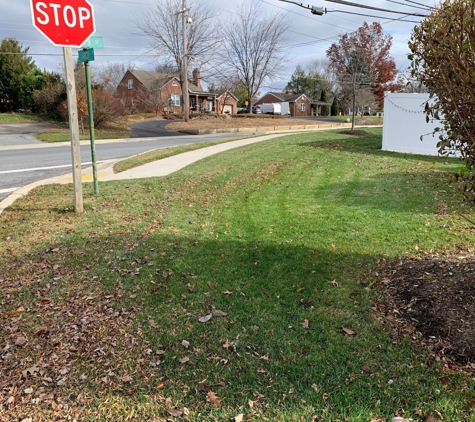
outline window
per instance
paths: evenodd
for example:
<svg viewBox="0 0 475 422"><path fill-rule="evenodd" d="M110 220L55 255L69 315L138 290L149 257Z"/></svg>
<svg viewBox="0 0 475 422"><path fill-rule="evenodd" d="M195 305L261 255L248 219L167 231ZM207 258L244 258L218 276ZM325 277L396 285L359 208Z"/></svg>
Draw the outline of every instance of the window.
<svg viewBox="0 0 475 422"><path fill-rule="evenodd" d="M174 87L179 85L178 84L176 81L173 81L172 83L172 87L173 85Z"/></svg>
<svg viewBox="0 0 475 422"><path fill-rule="evenodd" d="M306 110L306 103L300 103L300 110L301 112L305 112Z"/></svg>
<svg viewBox="0 0 475 422"><path fill-rule="evenodd" d="M127 82L128 89L133 89L133 79L129 79Z"/></svg>
<svg viewBox="0 0 475 422"><path fill-rule="evenodd" d="M170 106L174 106L179 107L181 104L181 100L180 95L175 94L171 94L170 97Z"/></svg>

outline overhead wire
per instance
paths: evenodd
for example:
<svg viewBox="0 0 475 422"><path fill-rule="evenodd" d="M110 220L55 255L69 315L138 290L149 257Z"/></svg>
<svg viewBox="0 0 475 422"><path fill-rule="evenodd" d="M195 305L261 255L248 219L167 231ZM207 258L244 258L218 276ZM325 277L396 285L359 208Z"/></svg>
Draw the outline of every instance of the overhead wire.
<svg viewBox="0 0 475 422"><path fill-rule="evenodd" d="M402 14L405 15L410 16L425 17L425 15L413 13L409 13L400 11L393 10L381 8L355 3L344 0L325 0L325 1L353 7L385 12L388 13Z"/></svg>
<svg viewBox="0 0 475 422"><path fill-rule="evenodd" d="M389 19L391 18L366 14L353 12L346 11L340 10L335 10L333 11L329 11L326 13L331 13L333 12L338 13L342 13L355 15L369 17L377 18L382 19ZM418 23L418 21L416 21L400 19L399 21L402 22L414 23ZM392 22L395 19L391 19Z"/></svg>

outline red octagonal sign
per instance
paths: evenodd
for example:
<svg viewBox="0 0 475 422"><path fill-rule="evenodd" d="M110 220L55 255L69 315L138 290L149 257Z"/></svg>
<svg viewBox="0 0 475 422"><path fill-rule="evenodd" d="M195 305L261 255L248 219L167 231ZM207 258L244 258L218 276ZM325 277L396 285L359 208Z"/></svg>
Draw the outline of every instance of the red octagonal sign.
<svg viewBox="0 0 475 422"><path fill-rule="evenodd" d="M58 46L81 47L84 43L95 31L95 25L92 5L86 0L30 0L32 13L33 25L49 39L53 44Z"/></svg>

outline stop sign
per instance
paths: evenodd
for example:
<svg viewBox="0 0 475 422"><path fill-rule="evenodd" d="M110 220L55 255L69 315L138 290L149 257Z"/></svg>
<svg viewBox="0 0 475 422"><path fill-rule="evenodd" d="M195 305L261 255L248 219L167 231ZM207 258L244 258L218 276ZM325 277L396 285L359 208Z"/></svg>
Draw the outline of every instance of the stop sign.
<svg viewBox="0 0 475 422"><path fill-rule="evenodd" d="M84 43L95 31L95 25L92 5L86 0L30 0L32 13L33 25L49 39L53 44L58 46L81 47Z"/></svg>

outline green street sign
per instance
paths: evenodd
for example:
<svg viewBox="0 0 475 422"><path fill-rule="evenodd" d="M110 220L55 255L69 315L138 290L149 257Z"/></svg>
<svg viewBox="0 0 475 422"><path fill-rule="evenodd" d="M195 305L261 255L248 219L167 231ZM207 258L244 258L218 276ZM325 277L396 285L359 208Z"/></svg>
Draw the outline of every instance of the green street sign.
<svg viewBox="0 0 475 422"><path fill-rule="evenodd" d="M78 61L81 63L92 61L94 60L94 49L90 48L87 49L79 50L78 55Z"/></svg>
<svg viewBox="0 0 475 422"><path fill-rule="evenodd" d="M103 37L101 36L92 36L83 44L82 48L89 48L100 49L104 49Z"/></svg>

